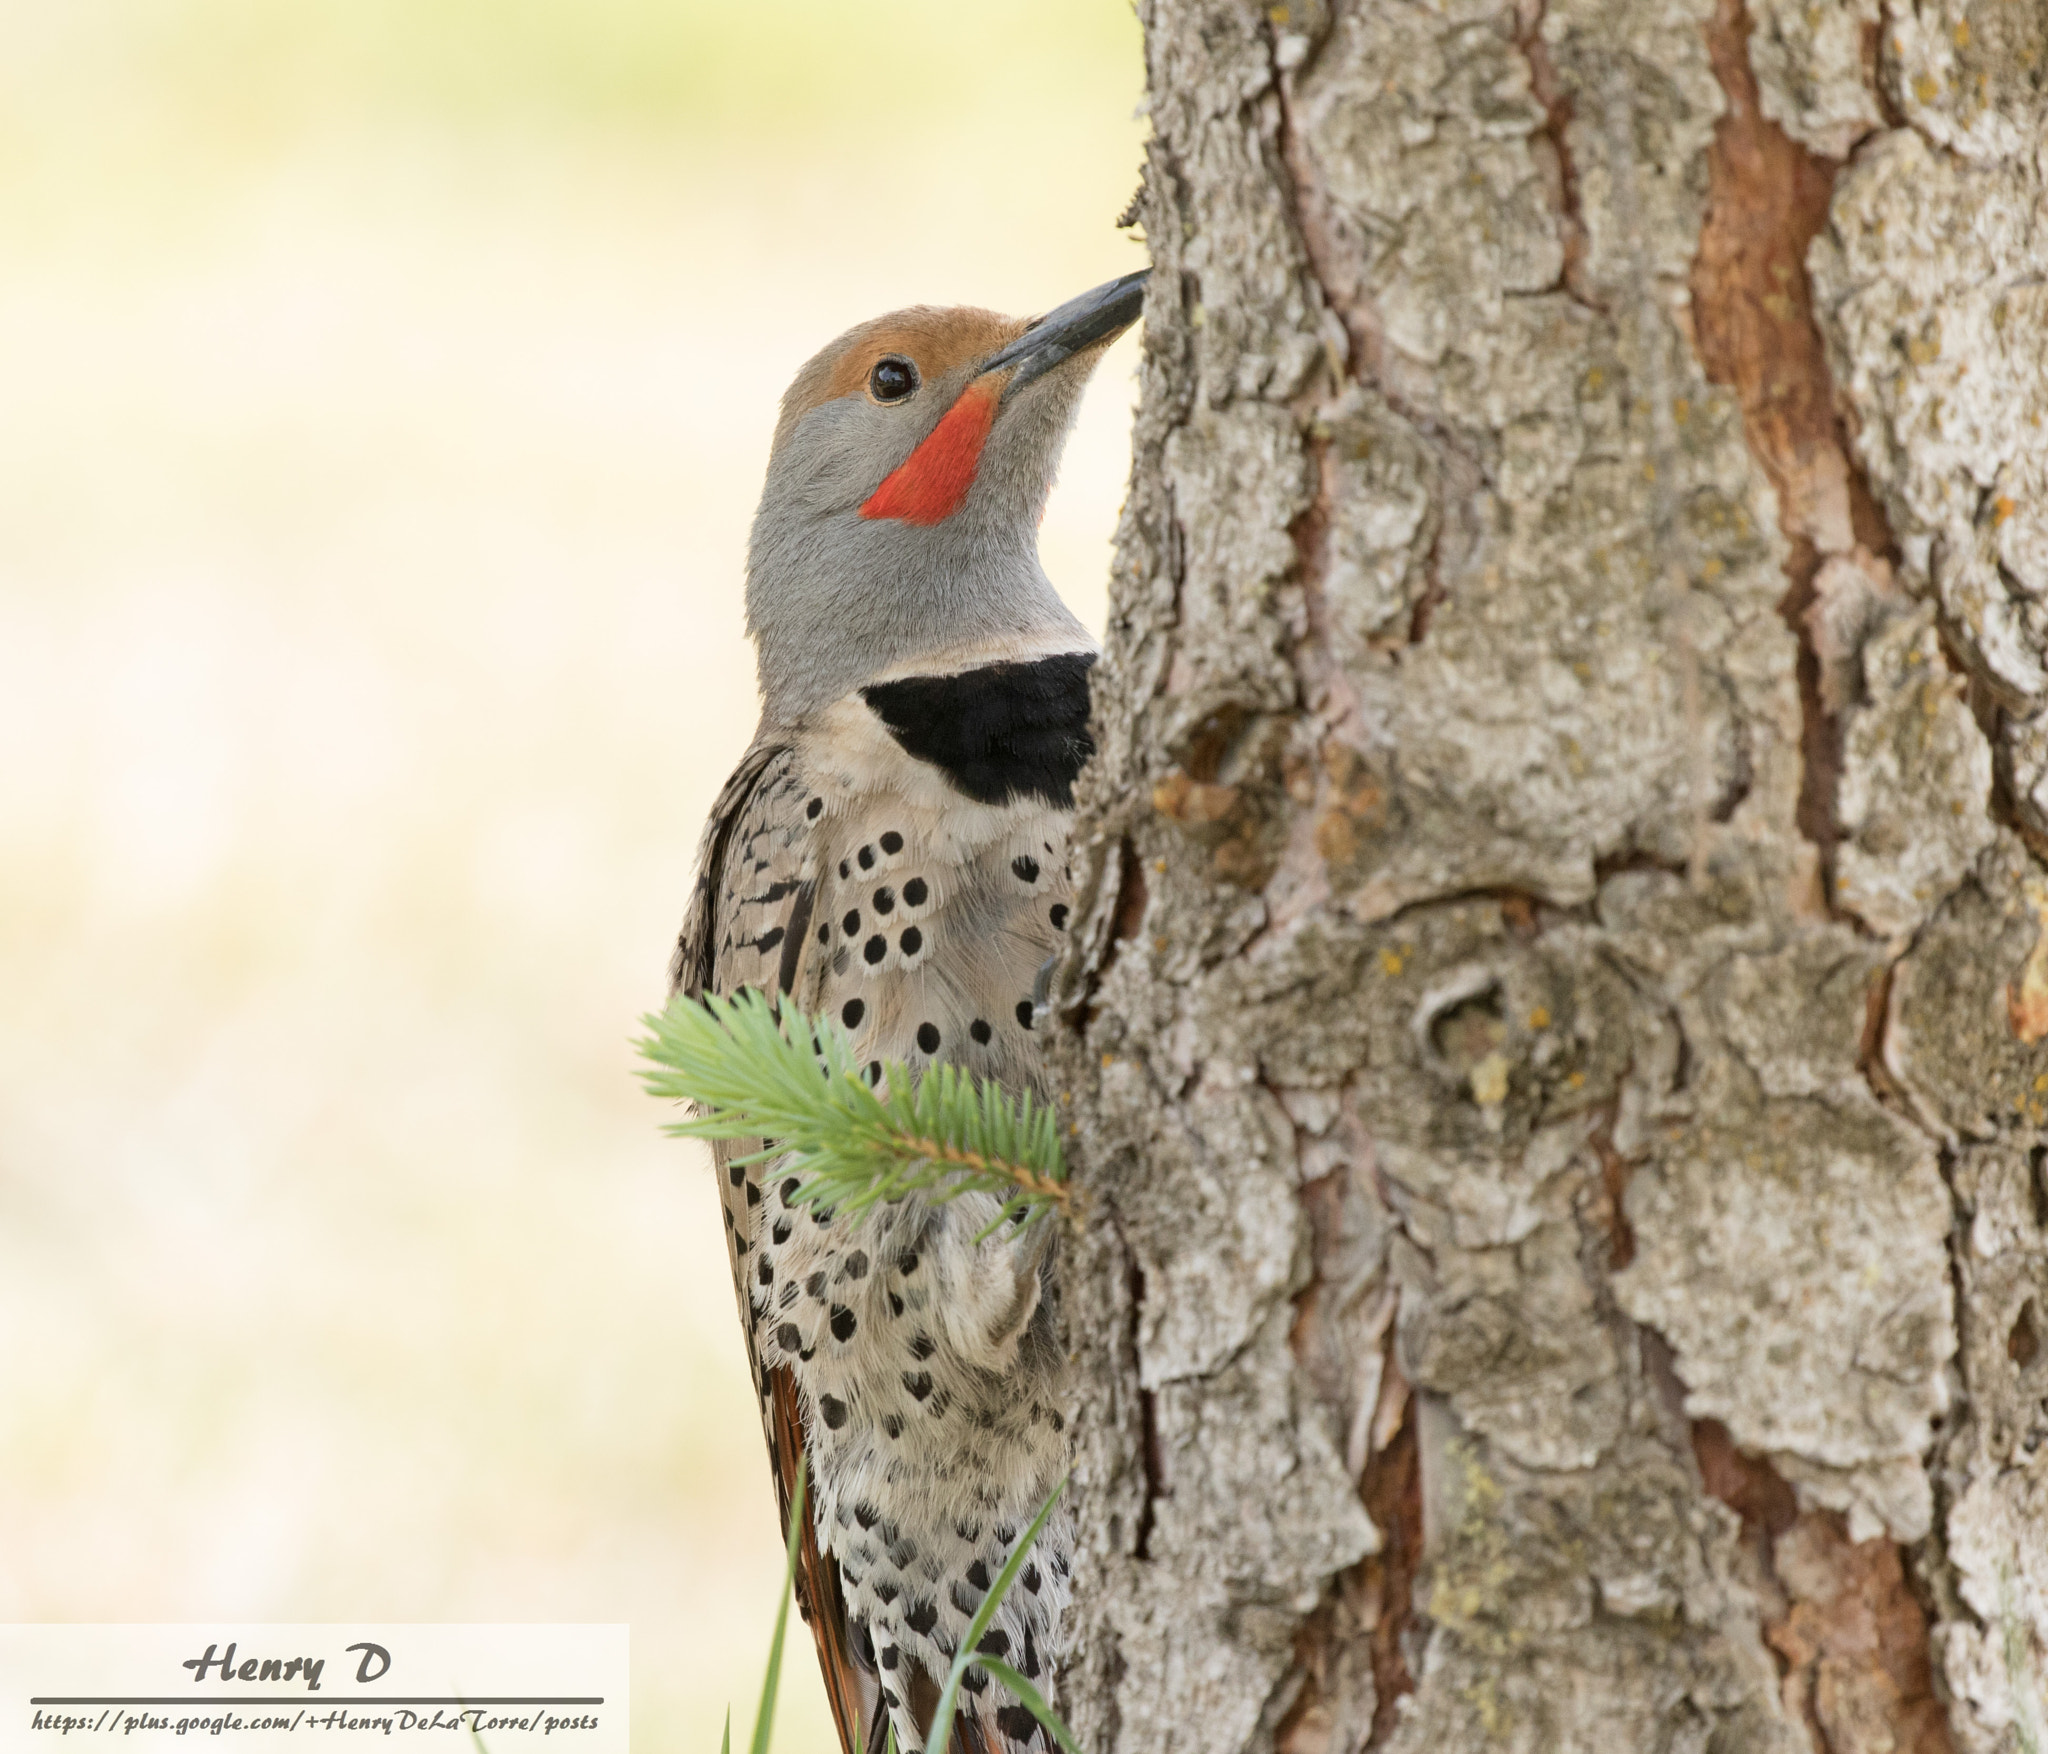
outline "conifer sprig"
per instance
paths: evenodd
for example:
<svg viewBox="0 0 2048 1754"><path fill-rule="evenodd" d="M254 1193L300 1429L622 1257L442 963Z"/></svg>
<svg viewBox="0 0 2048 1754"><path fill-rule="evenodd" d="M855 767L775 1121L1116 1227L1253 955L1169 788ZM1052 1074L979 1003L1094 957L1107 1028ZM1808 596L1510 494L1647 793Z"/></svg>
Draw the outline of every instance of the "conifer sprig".
<svg viewBox="0 0 2048 1754"><path fill-rule="evenodd" d="M990 1229L1010 1218L1026 1224L1065 1204L1068 1191L1054 1110L944 1062L913 1078L900 1063L888 1063L872 1085L843 1032L829 1020L808 1018L745 989L732 997L677 998L662 1012L643 1019L651 1033L636 1045L649 1064L640 1074L652 1095L694 1103L697 1113L666 1128L673 1135L711 1139L760 1139L764 1144L742 1161L788 1156L801 1183L794 1200L855 1211L914 1192L941 1202L978 1190L999 1198L1003 1207Z"/></svg>

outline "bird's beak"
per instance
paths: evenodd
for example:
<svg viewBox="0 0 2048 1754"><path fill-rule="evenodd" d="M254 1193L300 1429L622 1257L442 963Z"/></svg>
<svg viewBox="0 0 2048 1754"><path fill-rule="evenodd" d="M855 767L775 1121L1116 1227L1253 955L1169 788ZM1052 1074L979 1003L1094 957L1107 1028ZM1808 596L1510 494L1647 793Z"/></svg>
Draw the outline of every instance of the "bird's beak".
<svg viewBox="0 0 2048 1754"><path fill-rule="evenodd" d="M1150 269L1141 269L1086 292L1036 321L1025 332L986 361L977 377L1007 370L1010 374L1001 391L1005 400L1041 376L1083 352L1115 338L1138 318Z"/></svg>

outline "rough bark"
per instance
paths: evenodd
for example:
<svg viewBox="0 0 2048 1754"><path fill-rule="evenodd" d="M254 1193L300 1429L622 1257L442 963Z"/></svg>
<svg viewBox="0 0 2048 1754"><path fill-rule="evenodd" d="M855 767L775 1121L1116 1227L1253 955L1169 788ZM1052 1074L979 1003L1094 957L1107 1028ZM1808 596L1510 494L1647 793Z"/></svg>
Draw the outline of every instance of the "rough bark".
<svg viewBox="0 0 2048 1754"><path fill-rule="evenodd" d="M1072 1266L1083 1562L1065 1701L1092 1750L2020 1750L2048 1653L2048 0L1683 0L1143 0L1154 138L1140 210L1155 261L1140 416L1081 824L1077 937L1059 983L1061 1055L1085 1199Z"/></svg>

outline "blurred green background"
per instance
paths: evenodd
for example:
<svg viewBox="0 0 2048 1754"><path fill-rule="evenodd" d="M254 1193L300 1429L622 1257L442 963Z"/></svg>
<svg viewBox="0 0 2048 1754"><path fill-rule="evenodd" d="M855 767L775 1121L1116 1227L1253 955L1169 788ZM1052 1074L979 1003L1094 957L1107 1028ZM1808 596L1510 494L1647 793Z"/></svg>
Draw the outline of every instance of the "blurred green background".
<svg viewBox="0 0 2048 1754"><path fill-rule="evenodd" d="M659 998L703 812L753 725L752 663L739 615L743 548L779 392L803 359L849 323L911 301L1041 310L1143 260L1112 222L1135 185L1143 129L1138 31L1124 0L798 0L752 8L641 0L0 0L0 1619L623 1620L633 1624L636 1747L712 1747L727 1702L747 1724L781 1577L771 1500L704 1158L659 1136L626 1041ZM1043 533L1048 570L1096 627L1127 456L1132 340L1098 374ZM785 1749L823 1746L823 1703L808 1659L789 1673Z"/></svg>

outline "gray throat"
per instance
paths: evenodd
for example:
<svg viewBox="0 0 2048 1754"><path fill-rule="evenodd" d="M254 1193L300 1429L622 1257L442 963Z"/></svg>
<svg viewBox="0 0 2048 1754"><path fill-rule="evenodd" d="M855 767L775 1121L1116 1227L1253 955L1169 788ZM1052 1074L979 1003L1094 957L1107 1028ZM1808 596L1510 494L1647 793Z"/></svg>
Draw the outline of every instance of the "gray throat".
<svg viewBox="0 0 2048 1754"><path fill-rule="evenodd" d="M749 631L755 640L764 725L797 725L868 680L927 655L962 646L1057 640L1063 649L1094 650L1094 641L1055 591L1037 556L1035 531L993 530L969 508L942 527L911 528L894 521L863 522L853 518L757 518L750 550L747 595Z"/></svg>

